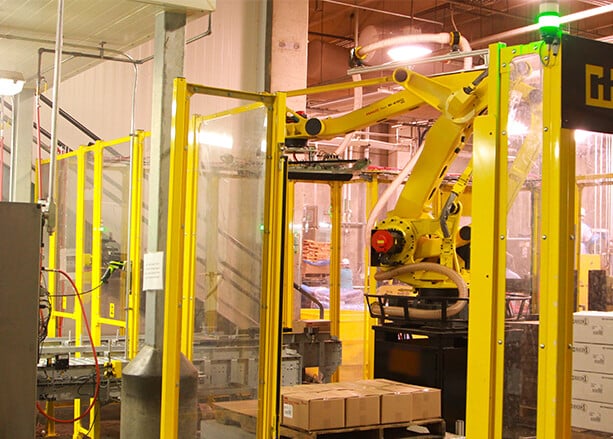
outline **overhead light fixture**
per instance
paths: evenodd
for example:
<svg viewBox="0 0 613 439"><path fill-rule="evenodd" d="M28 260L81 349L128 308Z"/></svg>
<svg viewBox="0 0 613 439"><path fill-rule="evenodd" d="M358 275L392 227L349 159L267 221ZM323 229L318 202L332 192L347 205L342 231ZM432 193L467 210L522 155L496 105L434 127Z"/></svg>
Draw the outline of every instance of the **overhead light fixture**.
<svg viewBox="0 0 613 439"><path fill-rule="evenodd" d="M431 49L427 47L418 45L407 45L403 46L397 46L389 49L387 53L390 58L394 61L408 61L424 57L432 53Z"/></svg>
<svg viewBox="0 0 613 439"><path fill-rule="evenodd" d="M561 33L561 19L558 2L546 1L540 4L539 7L538 24L542 39L548 44L552 44L555 42L559 42L559 38Z"/></svg>
<svg viewBox="0 0 613 439"><path fill-rule="evenodd" d="M21 92L25 83L25 80L23 74L19 72L9 71L0 70L0 95L5 96L13 96Z"/></svg>

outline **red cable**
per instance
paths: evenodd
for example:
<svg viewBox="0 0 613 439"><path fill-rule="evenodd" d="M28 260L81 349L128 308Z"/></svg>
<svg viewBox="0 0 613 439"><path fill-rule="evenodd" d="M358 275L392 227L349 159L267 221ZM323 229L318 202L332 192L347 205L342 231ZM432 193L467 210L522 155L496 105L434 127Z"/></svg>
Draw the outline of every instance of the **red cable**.
<svg viewBox="0 0 613 439"><path fill-rule="evenodd" d="M89 324L84 306L76 285L70 276L62 270L58 269L50 269L46 271L53 271L61 274L69 280L74 290L79 301L83 314L83 318L88 335L90 340L93 356L95 362L96 376L96 385L94 395L90 404L86 411L78 417L71 420L59 419L49 415L49 414L44 411L38 402L36 402L36 407L39 412L48 419L57 423L73 423L82 419L90 413L96 402L98 397L100 386L101 377L98 359Z"/></svg>

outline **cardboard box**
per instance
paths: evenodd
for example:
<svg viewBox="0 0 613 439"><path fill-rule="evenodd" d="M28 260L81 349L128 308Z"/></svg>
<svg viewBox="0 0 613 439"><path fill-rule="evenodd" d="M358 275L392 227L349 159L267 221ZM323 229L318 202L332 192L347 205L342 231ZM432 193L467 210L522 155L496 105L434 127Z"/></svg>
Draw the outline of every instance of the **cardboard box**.
<svg viewBox="0 0 613 439"><path fill-rule="evenodd" d="M361 390L379 394L381 399L381 423L409 422L415 420L437 418L441 418L441 391L438 389L402 383L385 379L376 379L372 380L360 380L353 383L355 387L353 390L360 392Z"/></svg>
<svg viewBox="0 0 613 439"><path fill-rule="evenodd" d="M577 342L601 344L613 344L613 312L589 311L574 312L573 319L573 339L575 343Z"/></svg>
<svg viewBox="0 0 613 439"><path fill-rule="evenodd" d="M608 404L597 402L573 399L571 406L572 426L592 430L613 433L613 404Z"/></svg>
<svg viewBox="0 0 613 439"><path fill-rule="evenodd" d="M345 423L346 427L376 425L380 423L380 400L381 394L353 383L338 383L346 385L346 389L354 393L354 396L348 395L346 399L345 412Z"/></svg>
<svg viewBox="0 0 613 439"><path fill-rule="evenodd" d="M305 328L311 328L319 332L324 333L330 333L330 320L312 319L314 320L298 320L293 323L293 332L298 333L303 333L305 330Z"/></svg>
<svg viewBox="0 0 613 439"><path fill-rule="evenodd" d="M331 391L303 393L299 392L287 394L283 396L283 409L282 424L289 427L294 427L305 430L310 431L340 428L345 427L345 400L348 395L346 391L329 390Z"/></svg>
<svg viewBox="0 0 613 439"><path fill-rule="evenodd" d="M381 424L409 422L413 420L413 414L414 392L404 386L390 386L385 389L378 389L382 391L381 398Z"/></svg>
<svg viewBox="0 0 613 439"><path fill-rule="evenodd" d="M388 385L381 388L384 393L381 397L381 423L407 422L424 419L439 418L441 415L441 391L438 389L403 384L398 385Z"/></svg>
<svg viewBox="0 0 613 439"><path fill-rule="evenodd" d="M574 343L573 362L573 371L579 371L601 373L610 373L613 369L613 345L608 345L581 343Z"/></svg>
<svg viewBox="0 0 613 439"><path fill-rule="evenodd" d="M613 374L604 374L588 372L573 371L572 376L572 398L613 404Z"/></svg>
<svg viewBox="0 0 613 439"><path fill-rule="evenodd" d="M441 417L441 390L433 388L409 385L416 390L413 397L413 420L429 419Z"/></svg>

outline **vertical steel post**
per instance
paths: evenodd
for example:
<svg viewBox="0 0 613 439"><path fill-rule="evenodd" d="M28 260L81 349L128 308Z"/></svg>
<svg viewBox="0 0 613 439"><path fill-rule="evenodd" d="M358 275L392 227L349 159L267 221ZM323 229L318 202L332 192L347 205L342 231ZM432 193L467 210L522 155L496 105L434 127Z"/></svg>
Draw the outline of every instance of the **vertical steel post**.
<svg viewBox="0 0 613 439"><path fill-rule="evenodd" d="M57 164L56 160L57 148L57 121L59 110L59 84L61 80L61 63L63 43L64 0L58 0L57 16L56 37L52 94L53 105L52 112L51 128L50 153L48 190L47 207L49 215L48 222L48 228L49 234L52 234L56 225L56 219L55 184Z"/></svg>

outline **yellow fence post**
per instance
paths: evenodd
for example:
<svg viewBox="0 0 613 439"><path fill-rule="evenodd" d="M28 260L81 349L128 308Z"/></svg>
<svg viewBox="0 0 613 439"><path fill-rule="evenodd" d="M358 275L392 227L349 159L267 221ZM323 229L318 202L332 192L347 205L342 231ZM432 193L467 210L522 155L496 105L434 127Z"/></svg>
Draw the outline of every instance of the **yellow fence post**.
<svg viewBox="0 0 613 439"><path fill-rule="evenodd" d="M286 190L285 213L286 222L285 227L285 261L284 263L286 268L283 272L283 316L282 320L284 328L292 328L294 317L294 234L293 213L294 215L294 205L295 183L292 181L288 181Z"/></svg>
<svg viewBox="0 0 613 439"><path fill-rule="evenodd" d="M186 186L185 221L184 273L183 278L182 298L181 351L191 362L193 355L195 296L194 279L196 267L196 239L198 187L198 151L196 121L195 116L190 118L188 134L186 173L187 171Z"/></svg>
<svg viewBox="0 0 613 439"><path fill-rule="evenodd" d="M364 358L363 379L374 379L374 335L372 327L377 321L371 317L368 306L364 303ZM364 251L365 274L364 281L365 279L364 292L367 294L376 294L377 286L377 282L374 276L377 269L371 269L370 264L370 230L365 230L366 238L365 240L366 244ZM378 174L372 174L372 179L366 181L366 215L367 219L371 214L378 200L379 183Z"/></svg>
<svg viewBox="0 0 613 439"><path fill-rule="evenodd" d="M130 292L127 307L126 320L128 328L127 337L128 337L127 354L127 359L133 359L138 352L140 331L139 332L140 320L139 311L140 301L141 241L141 232L143 164L143 157L145 132L138 130L133 144L132 169L132 194L131 219L131 233L129 254L130 262Z"/></svg>
<svg viewBox="0 0 613 439"><path fill-rule="evenodd" d="M281 312L280 307L282 280L282 236L284 232L282 222L284 212L283 199L283 188L286 177L285 163L281 156L281 146L284 142L285 132L286 94L280 92L268 112L267 139L264 214L262 284L260 319L258 406L258 416L256 429L257 439L277 438L278 423L279 391L278 374L280 359L280 326Z"/></svg>
<svg viewBox="0 0 613 439"><path fill-rule="evenodd" d="M331 195L331 234L330 257L330 283L329 287L330 301L330 323L331 327L330 332L332 336L340 337L341 328L340 327L341 314L340 309L341 300L340 293L340 270L341 248L342 207L342 183L336 181L330 183ZM332 382L338 382L340 373L337 369L332 376Z"/></svg>
<svg viewBox="0 0 613 439"><path fill-rule="evenodd" d="M499 333L500 320L504 325L504 313L500 314L500 292L504 290L504 276L500 277L500 271L504 269L504 259L499 258L504 249L503 237L506 233L505 226L506 217L500 214L502 206L506 207L506 192L501 188L502 182L501 174L502 151L506 146L506 138L501 132L501 92L501 52L505 46L499 44L490 45L489 79L488 115L476 117L473 144L473 196L480 203L473 203L472 216L472 227L479 233L472 233L471 253L481 255L471 266L471 291L468 336L467 406L467 436L476 439L487 439L495 437L502 432L502 374L501 363L504 353L504 334Z"/></svg>
<svg viewBox="0 0 613 439"><path fill-rule="evenodd" d="M91 284L90 288L94 288L90 295L91 295L91 326L92 336L96 345L100 345L101 339L100 306L101 291L102 287L95 288L100 285L100 280L102 272L102 208L103 186L103 149L99 140L94 145L92 150L94 159L93 182L92 231L92 242Z"/></svg>
<svg viewBox="0 0 613 439"><path fill-rule="evenodd" d="M185 218L185 197L187 156L186 151L189 118L189 97L185 78L175 78L173 90L173 100L175 111L172 116L172 135L171 139L168 214L167 245L165 259L165 272L164 327L162 361L162 379L160 437L167 439L176 439L178 435L178 422L181 336L181 296L180 291L182 286L184 238L183 230Z"/></svg>
<svg viewBox="0 0 613 439"><path fill-rule="evenodd" d="M561 69L564 50L564 46L558 56L550 56L550 61L543 66L543 142L542 211L543 217L541 243L540 311L537 410L537 439L570 437L570 415L572 352L572 323L574 280L574 210L567 207L575 205L575 148L572 131L561 128Z"/></svg>

